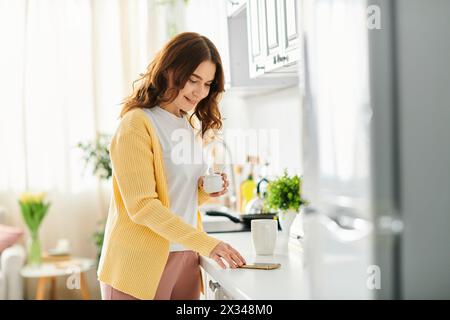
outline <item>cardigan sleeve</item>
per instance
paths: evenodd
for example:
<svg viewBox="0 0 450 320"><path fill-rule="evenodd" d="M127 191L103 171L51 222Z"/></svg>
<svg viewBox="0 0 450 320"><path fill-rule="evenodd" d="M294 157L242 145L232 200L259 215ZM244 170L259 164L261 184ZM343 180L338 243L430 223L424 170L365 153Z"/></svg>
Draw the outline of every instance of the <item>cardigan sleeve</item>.
<svg viewBox="0 0 450 320"><path fill-rule="evenodd" d="M184 222L181 218L172 212L158 198L153 161L154 157L151 138L144 119L132 115L127 118L127 114L123 119L112 140L110 148L110 154L113 171L126 211L133 222L147 227L172 242L179 243L188 248L198 252L204 256L208 256L220 240L216 239Z"/></svg>
<svg viewBox="0 0 450 320"><path fill-rule="evenodd" d="M198 204L199 206L208 201L210 197L209 194L204 191L203 189L204 188L198 187Z"/></svg>

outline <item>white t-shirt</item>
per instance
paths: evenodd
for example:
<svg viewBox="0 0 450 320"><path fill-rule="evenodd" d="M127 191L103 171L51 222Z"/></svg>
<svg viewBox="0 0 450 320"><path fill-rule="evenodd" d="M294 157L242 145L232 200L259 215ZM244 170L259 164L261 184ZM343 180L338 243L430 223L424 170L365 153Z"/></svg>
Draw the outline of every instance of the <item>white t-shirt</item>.
<svg viewBox="0 0 450 320"><path fill-rule="evenodd" d="M208 167L202 156L203 152L201 142L195 138L195 134L193 129L189 123L187 115L180 118L166 110L157 106L150 109L144 109L157 133L162 148L165 173L167 180L171 211L178 215L187 223L195 227L197 226L198 194L197 186L199 177L205 175ZM170 251L179 251L188 250L180 244L170 243Z"/></svg>

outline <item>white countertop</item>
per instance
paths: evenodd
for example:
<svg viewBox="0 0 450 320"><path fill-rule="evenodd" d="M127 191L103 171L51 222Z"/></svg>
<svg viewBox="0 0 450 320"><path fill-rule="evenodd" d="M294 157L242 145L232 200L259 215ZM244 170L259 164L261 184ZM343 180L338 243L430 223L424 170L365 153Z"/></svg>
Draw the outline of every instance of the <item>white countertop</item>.
<svg viewBox="0 0 450 320"><path fill-rule="evenodd" d="M250 232L240 232L236 233L215 233L210 235L229 244L239 251L243 256L248 264L256 262L272 262L281 264L280 269L270 270L236 269L221 269L219 265L213 260L205 257L201 257L201 267L216 280L226 292L236 299L249 300L274 300L309 299L308 286L306 282L303 260L303 253L301 247L295 248L287 244L287 238L280 237L280 232L279 232L275 251L274 255L267 256L257 255L254 253Z"/></svg>

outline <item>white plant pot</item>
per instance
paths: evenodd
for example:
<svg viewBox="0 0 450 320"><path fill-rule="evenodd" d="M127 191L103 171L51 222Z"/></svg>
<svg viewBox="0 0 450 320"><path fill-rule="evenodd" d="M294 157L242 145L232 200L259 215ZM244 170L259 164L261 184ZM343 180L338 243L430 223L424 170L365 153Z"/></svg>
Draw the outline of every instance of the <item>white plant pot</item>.
<svg viewBox="0 0 450 320"><path fill-rule="evenodd" d="M281 229L282 234L287 235L289 235L290 229L291 226L298 213L295 211L291 209L284 212L280 212L278 215L280 223Z"/></svg>
<svg viewBox="0 0 450 320"><path fill-rule="evenodd" d="M290 228L290 232L296 236L299 236L300 238L304 238L303 216L303 212L300 210L299 214L297 214Z"/></svg>

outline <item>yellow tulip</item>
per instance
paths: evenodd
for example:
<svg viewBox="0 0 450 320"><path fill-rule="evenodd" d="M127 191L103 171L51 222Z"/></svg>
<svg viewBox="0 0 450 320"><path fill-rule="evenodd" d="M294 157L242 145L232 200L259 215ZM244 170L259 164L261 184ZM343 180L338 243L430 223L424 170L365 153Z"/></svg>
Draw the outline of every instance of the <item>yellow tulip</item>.
<svg viewBox="0 0 450 320"><path fill-rule="evenodd" d="M40 193L39 194L39 201L43 201L46 196L47 195L43 192L42 192Z"/></svg>
<svg viewBox="0 0 450 320"><path fill-rule="evenodd" d="M23 204L34 203L39 203L43 202L45 197L45 193L44 192L36 193L25 192L21 194L20 198L20 202L25 203Z"/></svg>
<svg viewBox="0 0 450 320"><path fill-rule="evenodd" d="M20 201L23 203L28 203L30 198L30 197L29 193L22 193L20 197Z"/></svg>

